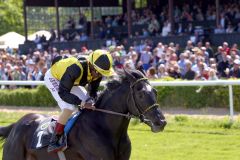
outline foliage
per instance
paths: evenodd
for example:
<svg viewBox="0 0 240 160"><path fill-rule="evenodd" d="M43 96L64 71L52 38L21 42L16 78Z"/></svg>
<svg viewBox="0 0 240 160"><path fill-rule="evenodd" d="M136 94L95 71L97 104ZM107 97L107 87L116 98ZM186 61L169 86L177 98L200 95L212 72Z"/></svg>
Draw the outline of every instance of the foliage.
<svg viewBox="0 0 240 160"><path fill-rule="evenodd" d="M168 87L162 86L158 86L160 87L156 87L156 88L158 92L158 101L162 107L180 107L193 108L214 107L229 107L229 97L228 86L187 86L189 87L182 86ZM238 86L233 86L234 108L235 109L239 111L240 109L240 100L237 95L240 95L240 87ZM170 78L166 78L162 80L165 81L171 81L174 79Z"/></svg>
<svg viewBox="0 0 240 160"><path fill-rule="evenodd" d="M229 101L228 86L207 86L203 87L199 86L193 87L166 87L160 86L156 87L158 94L157 100L161 107L181 107L192 108L215 107L229 107ZM56 106L56 103L49 92L44 86L40 86L34 89L23 89L23 88L12 90L0 90L0 105L19 106ZM240 86L233 86L234 100L234 104L235 110L240 110L240 100L238 97L240 94ZM166 78L167 81L172 80L171 78ZM101 86L100 89L104 89Z"/></svg>
<svg viewBox="0 0 240 160"><path fill-rule="evenodd" d="M1 35L8 32L13 31L23 34L24 29L23 20L23 0L1 0L0 3L0 24L1 28L0 31L0 35Z"/></svg>
<svg viewBox="0 0 240 160"><path fill-rule="evenodd" d="M38 87L34 89L18 88L20 89L10 90L1 90L0 93L0 105L19 106L56 106L56 103L51 94L46 87L42 86L38 86Z"/></svg>

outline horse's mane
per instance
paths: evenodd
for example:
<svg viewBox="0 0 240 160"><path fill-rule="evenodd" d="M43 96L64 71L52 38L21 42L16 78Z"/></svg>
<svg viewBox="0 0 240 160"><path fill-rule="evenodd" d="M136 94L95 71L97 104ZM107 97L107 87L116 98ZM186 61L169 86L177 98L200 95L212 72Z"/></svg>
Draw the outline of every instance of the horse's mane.
<svg viewBox="0 0 240 160"><path fill-rule="evenodd" d="M102 91L98 97L95 105L98 106L101 102L103 98L105 95L109 95L114 91L124 84L130 84L130 83L129 79L124 71L118 71L118 75L117 78L114 79L110 81L106 84L106 88ZM144 76L140 71L136 70L127 70L129 74L133 76L133 77L137 79L145 77Z"/></svg>

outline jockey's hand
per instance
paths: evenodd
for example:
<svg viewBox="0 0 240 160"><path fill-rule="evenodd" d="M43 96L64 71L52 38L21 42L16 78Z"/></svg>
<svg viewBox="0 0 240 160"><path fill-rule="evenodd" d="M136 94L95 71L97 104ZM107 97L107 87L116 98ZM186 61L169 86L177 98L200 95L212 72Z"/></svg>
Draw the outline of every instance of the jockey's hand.
<svg viewBox="0 0 240 160"><path fill-rule="evenodd" d="M95 105L94 107L93 103L89 103L87 102L81 107L88 109L95 110Z"/></svg>

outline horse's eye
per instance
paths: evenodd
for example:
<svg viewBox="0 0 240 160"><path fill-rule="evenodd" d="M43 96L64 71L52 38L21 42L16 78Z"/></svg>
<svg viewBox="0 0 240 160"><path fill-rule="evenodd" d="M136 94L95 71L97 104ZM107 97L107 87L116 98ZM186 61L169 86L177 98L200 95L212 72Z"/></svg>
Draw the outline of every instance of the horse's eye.
<svg viewBox="0 0 240 160"><path fill-rule="evenodd" d="M136 87L137 91L138 91L142 90L143 86L141 85L139 85Z"/></svg>

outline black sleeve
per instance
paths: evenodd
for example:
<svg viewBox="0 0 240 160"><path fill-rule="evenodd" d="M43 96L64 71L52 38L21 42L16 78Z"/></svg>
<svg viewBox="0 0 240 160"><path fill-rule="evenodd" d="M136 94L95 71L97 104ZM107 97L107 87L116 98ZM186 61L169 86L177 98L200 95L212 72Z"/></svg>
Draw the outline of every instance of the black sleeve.
<svg viewBox="0 0 240 160"><path fill-rule="evenodd" d="M93 81L90 83L89 82L88 89L90 97L93 97L95 99L97 96L97 91L99 86L102 79L102 77L98 78L97 80Z"/></svg>
<svg viewBox="0 0 240 160"><path fill-rule="evenodd" d="M80 76L81 70L79 66L75 64L69 66L66 70L60 81L59 90L58 92L60 97L66 102L72 104L77 105L81 104L81 100L75 95L71 93L70 92L72 88L74 85L75 80Z"/></svg>

